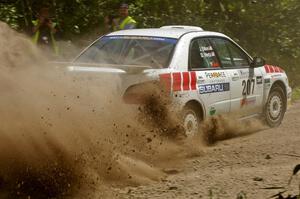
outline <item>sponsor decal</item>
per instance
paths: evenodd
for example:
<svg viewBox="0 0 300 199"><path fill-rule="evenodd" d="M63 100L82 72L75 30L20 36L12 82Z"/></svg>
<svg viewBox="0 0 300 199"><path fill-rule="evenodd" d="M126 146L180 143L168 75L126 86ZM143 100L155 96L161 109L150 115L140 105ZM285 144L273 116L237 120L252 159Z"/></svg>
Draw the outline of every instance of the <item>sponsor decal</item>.
<svg viewBox="0 0 300 199"><path fill-rule="evenodd" d="M264 80L264 83L267 84L271 83L271 79L269 78L268 78Z"/></svg>
<svg viewBox="0 0 300 199"><path fill-rule="evenodd" d="M241 107L249 106L250 105L254 105L256 102L256 97L251 97L249 98L243 98L240 103Z"/></svg>
<svg viewBox="0 0 300 199"><path fill-rule="evenodd" d="M197 79L197 84L204 84L205 82L205 80L203 76L198 76Z"/></svg>
<svg viewBox="0 0 300 199"><path fill-rule="evenodd" d="M262 76L257 76L256 79L256 84L262 84L263 83L263 79Z"/></svg>
<svg viewBox="0 0 300 199"><path fill-rule="evenodd" d="M270 74L268 73L285 73L285 71L279 67L278 66L266 65L264 66L266 73Z"/></svg>
<svg viewBox="0 0 300 199"><path fill-rule="evenodd" d="M239 70L240 75L243 76L249 76L249 69L244 69L246 70Z"/></svg>
<svg viewBox="0 0 300 199"><path fill-rule="evenodd" d="M199 85L198 88L200 94L216 93L219 92L225 92L230 90L230 84L228 83L220 83L216 84L211 84L203 85Z"/></svg>
<svg viewBox="0 0 300 199"><path fill-rule="evenodd" d="M168 43L175 44L177 43L177 39L168 38L160 37L141 36L105 36L101 39L106 40L115 40L124 39L128 39L132 40L130 39L143 40L149 40L163 42Z"/></svg>
<svg viewBox="0 0 300 199"><path fill-rule="evenodd" d="M229 81L226 79L221 78L217 78L215 79L206 79L205 82L207 84L212 84L221 83L225 83Z"/></svg>
<svg viewBox="0 0 300 199"><path fill-rule="evenodd" d="M212 116L216 114L216 110L215 107L211 107L209 111L209 115Z"/></svg>
<svg viewBox="0 0 300 199"><path fill-rule="evenodd" d="M225 72L205 72L206 79L207 78L225 78L226 76Z"/></svg>
<svg viewBox="0 0 300 199"><path fill-rule="evenodd" d="M240 79L240 75L239 74L235 72L233 75L232 80L235 81L239 80Z"/></svg>
<svg viewBox="0 0 300 199"><path fill-rule="evenodd" d="M282 77L282 74L277 74L275 75L270 76L273 78Z"/></svg>
<svg viewBox="0 0 300 199"><path fill-rule="evenodd" d="M252 70L248 68L244 69L242 69L238 70L240 78L241 79L246 79L253 78L255 75L254 70Z"/></svg>

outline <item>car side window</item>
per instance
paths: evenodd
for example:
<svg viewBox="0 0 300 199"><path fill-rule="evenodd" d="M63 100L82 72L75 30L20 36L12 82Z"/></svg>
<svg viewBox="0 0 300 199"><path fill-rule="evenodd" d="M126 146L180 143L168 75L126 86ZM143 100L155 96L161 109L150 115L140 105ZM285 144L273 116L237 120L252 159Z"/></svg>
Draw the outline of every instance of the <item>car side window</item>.
<svg viewBox="0 0 300 199"><path fill-rule="evenodd" d="M249 65L249 59L247 55L237 46L228 40L221 38L215 38L211 39L211 41L213 44L217 52L221 63L223 67L227 68L234 67L248 67Z"/></svg>
<svg viewBox="0 0 300 199"><path fill-rule="evenodd" d="M220 64L217 57L215 52L208 39L204 38L197 38L199 39L195 39L191 42L189 56L189 69L194 70L208 68L220 67Z"/></svg>
<svg viewBox="0 0 300 199"><path fill-rule="evenodd" d="M247 67L251 64L249 64L249 59L247 55L238 47L231 42L228 41L228 47L231 54L232 59L235 66L236 67Z"/></svg>

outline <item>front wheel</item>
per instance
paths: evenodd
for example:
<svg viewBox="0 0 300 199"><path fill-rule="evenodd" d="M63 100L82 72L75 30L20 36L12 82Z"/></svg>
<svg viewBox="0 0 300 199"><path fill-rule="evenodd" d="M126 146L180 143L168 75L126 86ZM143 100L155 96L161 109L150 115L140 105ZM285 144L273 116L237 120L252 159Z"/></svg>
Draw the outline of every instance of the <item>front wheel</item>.
<svg viewBox="0 0 300 199"><path fill-rule="evenodd" d="M270 92L267 103L265 109L265 120L268 126L269 125L271 127L276 127L280 125L282 121L286 111L286 103L287 101L284 92L282 88L278 86L275 86Z"/></svg>

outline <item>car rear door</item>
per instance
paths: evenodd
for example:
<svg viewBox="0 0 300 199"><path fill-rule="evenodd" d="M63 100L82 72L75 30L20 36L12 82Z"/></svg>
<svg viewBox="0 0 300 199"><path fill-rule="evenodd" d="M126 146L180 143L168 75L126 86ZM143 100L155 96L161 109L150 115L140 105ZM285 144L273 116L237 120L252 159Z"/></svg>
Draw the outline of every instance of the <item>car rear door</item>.
<svg viewBox="0 0 300 199"><path fill-rule="evenodd" d="M200 38L194 38L191 42L189 52L189 70L195 72L197 81L196 83L199 100L203 103L205 107L206 115L212 115L219 114L228 113L230 109L230 78L222 68L220 62L217 57L216 53L211 44L208 38L198 37Z"/></svg>
<svg viewBox="0 0 300 199"><path fill-rule="evenodd" d="M233 112L239 111L241 117L251 115L256 113L261 112L262 108L263 92L263 78L261 70L258 68L250 68L250 57L238 46L227 38L219 38L211 38L210 40L215 50L226 73L230 78L230 82L231 88L230 92L231 102L230 111Z"/></svg>

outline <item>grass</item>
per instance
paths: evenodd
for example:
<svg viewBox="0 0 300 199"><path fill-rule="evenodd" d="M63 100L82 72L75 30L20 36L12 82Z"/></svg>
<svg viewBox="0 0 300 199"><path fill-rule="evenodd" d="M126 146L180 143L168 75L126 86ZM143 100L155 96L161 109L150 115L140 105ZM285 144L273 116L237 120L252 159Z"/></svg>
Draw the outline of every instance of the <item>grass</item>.
<svg viewBox="0 0 300 199"><path fill-rule="evenodd" d="M300 87L297 87L293 89L292 96L292 102L299 100L300 100Z"/></svg>

